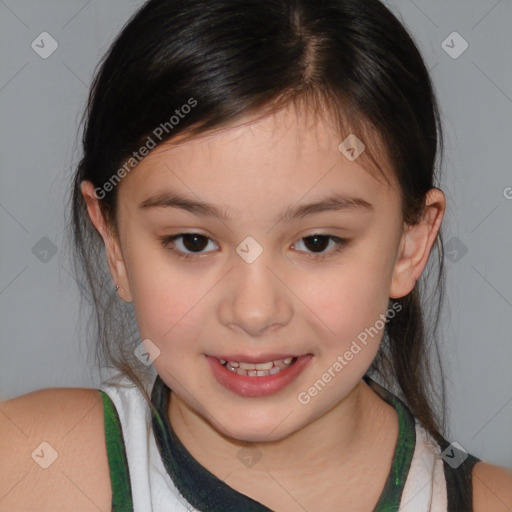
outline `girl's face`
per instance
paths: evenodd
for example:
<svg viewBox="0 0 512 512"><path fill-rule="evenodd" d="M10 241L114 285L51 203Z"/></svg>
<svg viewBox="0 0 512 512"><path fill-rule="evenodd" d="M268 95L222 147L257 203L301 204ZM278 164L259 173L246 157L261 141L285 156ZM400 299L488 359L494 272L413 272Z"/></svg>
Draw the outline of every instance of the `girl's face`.
<svg viewBox="0 0 512 512"><path fill-rule="evenodd" d="M361 166L362 156L351 161L337 148L342 141L328 121L310 123L290 107L275 114L190 141L156 148L118 185L118 216L119 242L108 244L109 264L123 300L133 301L141 338L151 340L155 369L173 392L183 412L198 413L222 433L236 439L259 442L277 440L303 428L338 405L357 385L376 355L383 334L389 297L400 297L410 292L428 257L413 251L415 242L424 249L427 231L410 238L403 234L399 190L390 170L386 167L390 185L379 175L377 179ZM264 363L255 375L238 375L245 363ZM233 361L232 370L220 360Z"/></svg>

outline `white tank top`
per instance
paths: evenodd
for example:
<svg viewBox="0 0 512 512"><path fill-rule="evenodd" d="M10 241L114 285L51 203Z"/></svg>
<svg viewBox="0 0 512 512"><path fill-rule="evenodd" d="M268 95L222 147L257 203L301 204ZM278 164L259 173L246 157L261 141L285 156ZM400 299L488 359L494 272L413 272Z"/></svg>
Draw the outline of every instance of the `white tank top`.
<svg viewBox="0 0 512 512"><path fill-rule="evenodd" d="M132 491L133 507L134 512L181 512L197 510L181 495L167 471L155 439L150 408L139 389L125 376L112 383L105 383L99 388L105 392L115 405L121 426ZM447 512L447 487L440 447L415 418L416 442L408 474L406 478L400 503L400 512Z"/></svg>

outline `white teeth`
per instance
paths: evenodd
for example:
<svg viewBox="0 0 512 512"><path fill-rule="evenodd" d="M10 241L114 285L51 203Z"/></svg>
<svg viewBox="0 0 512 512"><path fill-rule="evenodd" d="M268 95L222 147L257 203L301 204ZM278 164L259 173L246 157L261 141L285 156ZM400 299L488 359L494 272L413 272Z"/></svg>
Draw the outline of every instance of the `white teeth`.
<svg viewBox="0 0 512 512"><path fill-rule="evenodd" d="M255 364L255 369L258 370L270 370L274 364L271 360L270 362L262 363Z"/></svg>
<svg viewBox="0 0 512 512"><path fill-rule="evenodd" d="M283 367L288 365L292 362L293 358L289 357L285 359L281 359L262 363L251 363L243 362L229 361L229 364L234 368L240 368L244 370L270 370L274 366ZM221 364L223 364L221 359Z"/></svg>
<svg viewBox="0 0 512 512"><path fill-rule="evenodd" d="M248 370L269 370L274 365L274 361L268 361L270 362L251 364L253 363L247 363L243 362L237 363L241 369Z"/></svg>
<svg viewBox="0 0 512 512"><path fill-rule="evenodd" d="M237 375L254 377L258 376L261 377L275 374L284 369L288 368L291 364L294 358L288 357L289 358L261 363L255 363L257 364L232 361L227 361L220 359L219 360L228 370L238 374Z"/></svg>

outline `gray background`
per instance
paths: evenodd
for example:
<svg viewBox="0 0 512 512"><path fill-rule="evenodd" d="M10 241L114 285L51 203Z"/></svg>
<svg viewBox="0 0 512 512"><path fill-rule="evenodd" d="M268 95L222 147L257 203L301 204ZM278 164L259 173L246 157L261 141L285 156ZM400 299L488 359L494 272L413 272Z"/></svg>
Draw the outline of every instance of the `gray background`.
<svg viewBox="0 0 512 512"><path fill-rule="evenodd" d="M142 2L122 0L1 0L0 7L1 64L0 69L0 398L9 398L43 387L97 387L101 380L84 343L86 326L78 318L79 291L72 277L65 232L66 206L72 171L80 156L78 124L95 66L122 25ZM512 468L512 345L511 341L512 323L512 75L512 3L508 0L394 0L387 3L413 33L432 72L442 111L447 145L442 187L449 202L443 228L447 244L448 298L443 318L443 354L448 390L450 440L459 442L466 450L487 461ZM44 60L30 45L43 32L47 32L59 43L56 51ZM455 59L444 50L459 52L462 41L448 36L456 30L470 46Z"/></svg>

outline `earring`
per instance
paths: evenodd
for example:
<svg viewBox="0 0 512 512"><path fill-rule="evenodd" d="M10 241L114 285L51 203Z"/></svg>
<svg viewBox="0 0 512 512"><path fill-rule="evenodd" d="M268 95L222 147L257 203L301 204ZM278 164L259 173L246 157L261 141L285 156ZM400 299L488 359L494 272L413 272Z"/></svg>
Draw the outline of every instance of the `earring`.
<svg viewBox="0 0 512 512"><path fill-rule="evenodd" d="M116 285L115 288L116 293L119 289L119 285Z"/></svg>

